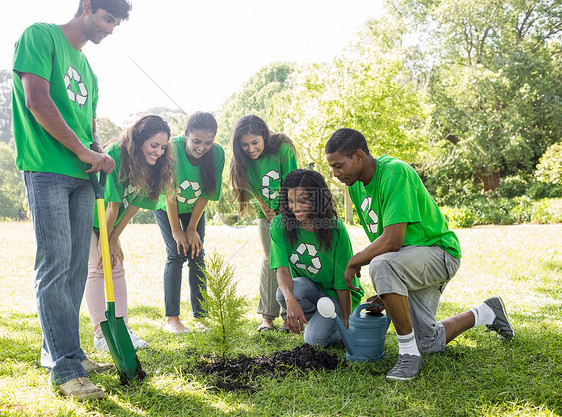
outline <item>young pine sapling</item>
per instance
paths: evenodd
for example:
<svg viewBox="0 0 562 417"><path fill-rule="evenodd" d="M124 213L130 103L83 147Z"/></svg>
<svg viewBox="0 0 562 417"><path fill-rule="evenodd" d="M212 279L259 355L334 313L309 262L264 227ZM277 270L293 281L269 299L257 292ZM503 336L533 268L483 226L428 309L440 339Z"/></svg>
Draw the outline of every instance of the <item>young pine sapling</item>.
<svg viewBox="0 0 562 417"><path fill-rule="evenodd" d="M215 253L206 260L206 267L203 271L207 282L207 290L203 292L204 298L203 305L207 312L203 320L208 326L210 339L218 345L223 361L226 362L226 353L230 349L232 341L241 328L246 308L246 300L237 294L237 284L234 278L234 267L225 263L223 257Z"/></svg>

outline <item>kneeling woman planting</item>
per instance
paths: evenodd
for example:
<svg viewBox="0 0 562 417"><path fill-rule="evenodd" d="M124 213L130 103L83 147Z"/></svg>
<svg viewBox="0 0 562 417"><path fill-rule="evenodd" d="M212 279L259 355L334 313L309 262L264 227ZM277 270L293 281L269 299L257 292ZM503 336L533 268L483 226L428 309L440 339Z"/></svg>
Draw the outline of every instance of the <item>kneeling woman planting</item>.
<svg viewBox="0 0 562 417"><path fill-rule="evenodd" d="M298 334L304 333L304 340L307 344L326 346L341 342L341 337L333 320L324 317L317 311L316 304L321 297L329 297L335 304L337 313L347 327L349 317L353 308L359 304L364 292L358 279L354 278L354 284L360 291L349 290L343 276L346 265L353 253L349 235L344 225L337 217L332 196L321 174L310 170L297 169L288 174L283 183L280 196L280 214L271 221L271 268L276 270L278 283L277 300L287 311L287 323L291 332Z"/></svg>

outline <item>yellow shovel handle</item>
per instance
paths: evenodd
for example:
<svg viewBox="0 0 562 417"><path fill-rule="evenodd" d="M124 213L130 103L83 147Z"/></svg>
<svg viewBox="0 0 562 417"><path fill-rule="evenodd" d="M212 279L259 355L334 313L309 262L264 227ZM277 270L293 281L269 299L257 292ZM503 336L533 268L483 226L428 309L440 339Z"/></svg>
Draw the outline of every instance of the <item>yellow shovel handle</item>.
<svg viewBox="0 0 562 417"><path fill-rule="evenodd" d="M108 236L104 200L103 198L100 199L96 199L97 210L98 214L100 236L99 239L101 247L102 260L103 264L104 277L106 297L106 302L114 302L114 295L112 275L110 254L109 251Z"/></svg>
<svg viewBox="0 0 562 417"><path fill-rule="evenodd" d="M101 252L102 256L106 297L106 302L114 302L114 295L110 255L109 250L108 237L104 199L104 195L103 188L105 184L107 176L104 172L100 172L100 179L98 180L96 173L93 172L89 174L90 179L95 195L99 224Z"/></svg>

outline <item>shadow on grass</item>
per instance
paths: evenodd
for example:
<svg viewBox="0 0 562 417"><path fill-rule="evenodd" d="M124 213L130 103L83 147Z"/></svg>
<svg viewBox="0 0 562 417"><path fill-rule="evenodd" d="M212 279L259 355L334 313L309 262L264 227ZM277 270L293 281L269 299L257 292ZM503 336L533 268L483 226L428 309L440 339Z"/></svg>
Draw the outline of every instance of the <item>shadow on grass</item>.
<svg viewBox="0 0 562 417"><path fill-rule="evenodd" d="M92 380L104 388L109 396L105 399L93 404L92 410L98 411L101 415L130 416L148 415L153 416L193 416L197 415L206 416L222 416L245 415L252 412L251 407L242 407L222 401L214 401L205 391L204 385L194 390L192 381L188 384L180 379L176 380L177 386L172 383L168 385L154 386L150 380L128 386L115 385L112 380L103 380L99 377ZM221 410L222 406L231 410Z"/></svg>
<svg viewBox="0 0 562 417"><path fill-rule="evenodd" d="M245 415L252 416L281 415L395 415L401 413L432 416L470 415L496 415L530 413L535 409L562 415L561 395L558 387L562 386L562 339L558 325L553 319L553 303L542 307L532 316L509 311L517 333L514 341L506 342L480 328L467 331L449 345L443 354L424 355L425 364L420 376L412 381L403 383L387 382L384 376L395 362L397 353L396 337L391 331L387 334L386 357L380 361L369 363L348 363L337 370L290 374L282 379L259 377L246 383L256 391L224 392L218 389L214 381L201 371L201 364L215 349L204 333L173 335L165 333L151 323L150 347L136 352L148 377L143 383L122 387L116 375L96 375L91 378L111 395L107 398L89 405L91 411L106 415L137 416L201 415L216 416ZM0 360L4 363L2 373L10 373L10 361L27 362L30 369L37 368L36 361L39 355L41 332L35 315L9 314L0 321L0 346ZM247 322L241 335L233 340L229 354L263 355L282 349L290 349L302 344L302 337L275 332L255 333L256 323ZM440 316L463 312L467 307L444 302L440 309ZM159 310L152 307L137 307L133 314L159 318ZM87 317L81 317L81 336L91 338L91 328ZM346 351L334 348L329 350L343 359ZM105 361L111 361L109 354L97 353ZM92 353L90 344L86 344L86 354ZM55 410L45 409L43 413L48 414Z"/></svg>

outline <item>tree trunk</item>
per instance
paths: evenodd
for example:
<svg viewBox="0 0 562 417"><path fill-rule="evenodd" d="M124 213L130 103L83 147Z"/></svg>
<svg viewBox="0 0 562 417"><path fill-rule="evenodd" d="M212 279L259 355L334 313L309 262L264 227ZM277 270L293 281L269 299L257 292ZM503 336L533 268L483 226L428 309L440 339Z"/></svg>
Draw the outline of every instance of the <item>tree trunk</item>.
<svg viewBox="0 0 562 417"><path fill-rule="evenodd" d="M492 191L498 188L500 183L500 174L498 173L489 174L485 173L475 173L476 177L481 181L483 188L483 192Z"/></svg>
<svg viewBox="0 0 562 417"><path fill-rule="evenodd" d="M351 225L355 224L354 223L353 214L353 209L352 202L350 196L349 197L348 187L345 187L344 194L344 199L345 219L345 223Z"/></svg>

